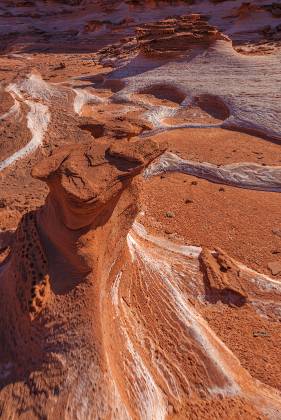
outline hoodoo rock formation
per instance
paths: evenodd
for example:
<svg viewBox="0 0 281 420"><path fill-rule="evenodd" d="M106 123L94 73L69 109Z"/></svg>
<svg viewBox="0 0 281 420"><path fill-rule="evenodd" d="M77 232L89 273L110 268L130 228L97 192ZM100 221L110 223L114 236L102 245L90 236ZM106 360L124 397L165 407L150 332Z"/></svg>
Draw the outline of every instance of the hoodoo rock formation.
<svg viewBox="0 0 281 420"><path fill-rule="evenodd" d="M138 211L137 185L131 180L165 149L153 142L144 140L131 143L110 144L105 142L79 147L69 146L38 164L33 170L33 176L47 182L50 191L45 205L37 211L28 213L23 217L15 234L15 245L1 273L1 317L0 328L1 344L0 353L7 369L1 377L1 385L7 384L0 396L2 416L8 418L16 413L21 416L47 416L51 412L58 417L66 415L70 411L74 417L82 410L80 398L75 402L69 401L69 395L77 392L76 387L81 388L81 398L94 399L86 414L98 416L123 407L111 407L113 396L105 398L112 384L106 379L106 350L103 346L103 301L106 285L116 262L120 263L126 259L126 237ZM21 393L22 399L17 400L16 393ZM89 375L88 380L82 376Z"/></svg>
<svg viewBox="0 0 281 420"><path fill-rule="evenodd" d="M0 7L0 418L6 420L88 420L99 419L130 420L281 419L281 303L281 233L280 210L281 174L280 143L281 40L280 4L265 0L244 1L196 0L12 0L1 0Z"/></svg>

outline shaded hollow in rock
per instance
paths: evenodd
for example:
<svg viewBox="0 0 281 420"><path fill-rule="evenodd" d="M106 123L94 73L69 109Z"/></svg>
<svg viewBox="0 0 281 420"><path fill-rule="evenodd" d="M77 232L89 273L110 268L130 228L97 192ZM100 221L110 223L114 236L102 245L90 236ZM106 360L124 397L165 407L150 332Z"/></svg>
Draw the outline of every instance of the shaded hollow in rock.
<svg viewBox="0 0 281 420"><path fill-rule="evenodd" d="M103 124L95 124L87 123L89 124L84 124L79 126L79 128L81 128L83 130L89 131L94 138L98 138L103 136L105 132L105 128Z"/></svg>
<svg viewBox="0 0 281 420"><path fill-rule="evenodd" d="M186 94L176 87L177 86L161 83L163 84L158 84L150 86L146 88L145 88L138 93L142 94L145 94L152 95L159 99L166 100L180 104L185 98Z"/></svg>
<svg viewBox="0 0 281 420"><path fill-rule="evenodd" d="M204 94L195 98L195 104L198 106L204 111L213 117L219 120L226 120L230 115L229 109L223 101L223 100L218 97L213 95Z"/></svg>

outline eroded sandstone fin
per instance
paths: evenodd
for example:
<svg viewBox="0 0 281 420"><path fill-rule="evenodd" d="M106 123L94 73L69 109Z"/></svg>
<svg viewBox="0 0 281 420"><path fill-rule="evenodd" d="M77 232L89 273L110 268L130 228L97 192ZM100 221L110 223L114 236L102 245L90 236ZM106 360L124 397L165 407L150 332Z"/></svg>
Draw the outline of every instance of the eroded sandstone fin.
<svg viewBox="0 0 281 420"><path fill-rule="evenodd" d="M213 254L209 249L204 248L201 253L200 257L201 267L205 275L207 293L211 299L217 298L222 300L223 302L231 304L241 303L245 303L248 297L248 295L243 285L243 281L240 276L240 270L235 261L222 250L217 248Z"/></svg>

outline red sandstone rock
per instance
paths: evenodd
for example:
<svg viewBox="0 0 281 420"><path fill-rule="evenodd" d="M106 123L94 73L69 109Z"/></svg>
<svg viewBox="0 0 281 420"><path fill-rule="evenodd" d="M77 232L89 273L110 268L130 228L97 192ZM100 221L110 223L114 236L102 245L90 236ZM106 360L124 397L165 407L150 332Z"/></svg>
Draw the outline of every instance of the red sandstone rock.
<svg viewBox="0 0 281 420"><path fill-rule="evenodd" d="M243 286L243 279L241 279L241 270L236 264L226 253L219 249L216 249L214 254L205 248L200 255L202 266L206 276L207 287L210 288L209 292L221 295L222 299L228 301L228 296L230 304L232 297L227 294L232 293L238 297L238 298L247 299L247 293Z"/></svg>
<svg viewBox="0 0 281 420"><path fill-rule="evenodd" d="M137 40L140 49L146 53L150 53L154 52L160 53L177 52L177 53L185 51L193 45L200 45L209 44L219 39L228 40L226 36L222 34L215 28L208 24L207 20L198 14L192 14L187 16L182 16L181 18L169 19L164 20L157 23L147 24L141 27L137 28Z"/></svg>

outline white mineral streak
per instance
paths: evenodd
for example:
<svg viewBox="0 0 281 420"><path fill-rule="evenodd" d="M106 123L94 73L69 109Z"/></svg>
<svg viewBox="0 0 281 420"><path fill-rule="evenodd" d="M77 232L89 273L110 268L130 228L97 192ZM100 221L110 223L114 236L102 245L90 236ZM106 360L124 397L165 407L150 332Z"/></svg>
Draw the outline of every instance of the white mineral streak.
<svg viewBox="0 0 281 420"><path fill-rule="evenodd" d="M150 165L145 172L144 176L147 178L165 172L179 172L205 179L212 182L224 184L242 188L265 191L281 192L281 166L264 166L253 163L237 163L225 165L217 165L205 162L202 163L183 159L175 154L169 152L162 155L158 161Z"/></svg>
<svg viewBox="0 0 281 420"><path fill-rule="evenodd" d="M166 287L169 297L168 301L172 311L176 314L181 323L185 326L187 334L192 337L200 346L208 358L220 375L225 378L225 383L220 389L216 386L214 389L210 389L211 392L229 395L238 393L240 388L237 384L235 370L230 370L229 366L235 366L235 369L241 369L240 362L225 345L214 333L205 320L192 307L184 297L178 288L177 283L174 279L176 277L172 267L167 261L164 261L161 255L161 249L159 246L159 255L155 257L156 254L151 252L149 247L143 246L136 235L129 233L128 238L129 245L134 255L135 261L140 260L145 268L146 276L150 276L152 272L156 276L160 276ZM231 365L228 361L229 357L231 360Z"/></svg>
<svg viewBox="0 0 281 420"><path fill-rule="evenodd" d="M142 415L142 418L146 420L164 420L166 416L166 412L167 404L163 394L155 382L148 368L147 368L140 355L135 348L131 340L125 327L121 326L121 330L124 337L129 355L127 362L136 376L136 380L131 384L134 393L136 397L139 411ZM111 299L117 316L120 317L119 306L120 305L118 293L119 293L120 282L122 277L122 272L119 272L116 277L111 290Z"/></svg>
<svg viewBox="0 0 281 420"><path fill-rule="evenodd" d="M1 171L11 165L16 161L25 157L32 153L42 144L44 136L47 130L51 117L48 106L37 101L42 100L47 102L54 96L61 96L61 93L42 79L40 75L35 74L31 74L28 78L20 82L11 84L6 88L7 92L10 92L15 101L13 113L19 113L20 111L19 101L24 102L29 107L29 111L27 115L27 124L32 136L30 141L23 147L1 162L0 163L0 171Z"/></svg>
<svg viewBox="0 0 281 420"><path fill-rule="evenodd" d="M82 111L84 105L91 104L95 104L104 103L105 101L104 99L97 96L91 93L84 89L74 89L74 91L76 95L75 97L73 107L74 105L74 112L80 115Z"/></svg>
<svg viewBox="0 0 281 420"><path fill-rule="evenodd" d="M30 110L27 115L27 126L31 132L32 136L31 140L22 148L16 152L0 163L0 171L1 171L11 165L16 161L25 157L32 153L41 145L50 120L50 114L47 106L42 104L30 101L26 101L26 104L29 106Z"/></svg>
<svg viewBox="0 0 281 420"><path fill-rule="evenodd" d="M20 104L15 98L15 102L9 110L5 113L0 116L0 121L2 121L9 118L10 117L14 116L15 118L19 118L20 114Z"/></svg>

